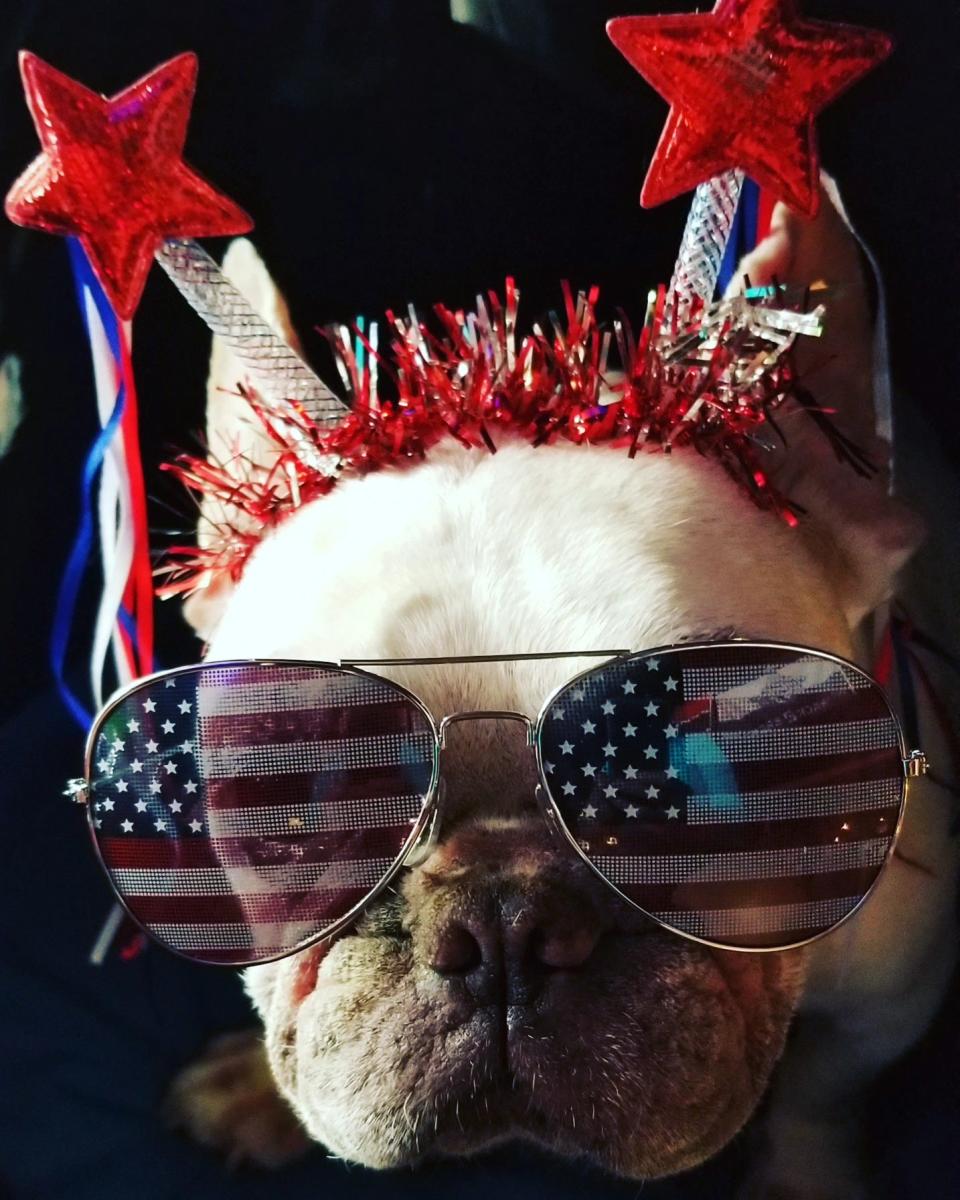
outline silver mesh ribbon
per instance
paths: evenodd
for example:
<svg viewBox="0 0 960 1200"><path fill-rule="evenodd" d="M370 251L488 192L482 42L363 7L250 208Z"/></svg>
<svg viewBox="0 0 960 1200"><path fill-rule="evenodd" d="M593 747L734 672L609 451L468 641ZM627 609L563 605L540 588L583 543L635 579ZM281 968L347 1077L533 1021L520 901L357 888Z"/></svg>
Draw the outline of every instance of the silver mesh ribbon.
<svg viewBox="0 0 960 1200"><path fill-rule="evenodd" d="M301 404L312 420L320 424L334 423L344 414L345 406L295 352L253 308L240 291L227 279L214 259L193 240L168 240L156 251L156 259L177 288L213 333L225 342L243 365L262 400L280 413L289 401Z"/></svg>
<svg viewBox="0 0 960 1200"><path fill-rule="evenodd" d="M669 290L680 318L685 318L694 299L699 298L705 306L711 303L720 269L733 224L744 176L743 171L738 169L724 172L699 185L695 191Z"/></svg>

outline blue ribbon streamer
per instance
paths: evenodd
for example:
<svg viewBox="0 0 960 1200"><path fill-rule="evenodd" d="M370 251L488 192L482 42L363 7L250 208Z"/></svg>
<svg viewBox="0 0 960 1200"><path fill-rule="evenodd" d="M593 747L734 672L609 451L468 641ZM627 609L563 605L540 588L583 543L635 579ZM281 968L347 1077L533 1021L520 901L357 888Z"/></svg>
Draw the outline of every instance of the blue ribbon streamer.
<svg viewBox="0 0 960 1200"><path fill-rule="evenodd" d="M757 240L760 188L750 177L744 177L740 198L718 276L717 294L722 296L733 278L741 258L755 247Z"/></svg>
<svg viewBox="0 0 960 1200"><path fill-rule="evenodd" d="M61 698L79 726L86 731L92 722L92 714L73 692L65 678L66 654L80 587L89 562L95 531L93 489L109 446L117 432L124 412L126 397L125 386L121 383L113 410L108 421L96 437L84 461L81 481L80 516L77 529L59 587L49 650L51 666ZM68 244L79 306L88 338L91 334L85 308L85 293L89 291L102 322L111 350L119 367L121 359L120 329L116 315L101 287L80 244L74 239L69 239Z"/></svg>

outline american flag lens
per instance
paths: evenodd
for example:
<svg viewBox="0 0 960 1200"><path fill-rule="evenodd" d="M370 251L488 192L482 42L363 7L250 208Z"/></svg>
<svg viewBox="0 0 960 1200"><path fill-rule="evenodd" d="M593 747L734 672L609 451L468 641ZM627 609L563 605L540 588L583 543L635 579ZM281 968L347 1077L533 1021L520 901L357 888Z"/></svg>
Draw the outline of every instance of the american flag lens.
<svg viewBox="0 0 960 1200"><path fill-rule="evenodd" d="M217 663L160 676L132 689L105 711L92 739L88 766L91 822L100 857L127 910L147 932L176 952L201 962L244 965L278 958L334 929L387 879L408 848L436 780L436 737L431 719L417 701L391 683L354 670L302 664Z"/></svg>
<svg viewBox="0 0 960 1200"><path fill-rule="evenodd" d="M599 874L624 896L668 928L723 947L768 949L799 944L832 928L855 909L877 879L895 838L906 785L899 726L879 685L854 667L827 655L781 647L728 644L683 648L618 660L583 675L560 691L540 718L539 745L544 783L569 835Z"/></svg>

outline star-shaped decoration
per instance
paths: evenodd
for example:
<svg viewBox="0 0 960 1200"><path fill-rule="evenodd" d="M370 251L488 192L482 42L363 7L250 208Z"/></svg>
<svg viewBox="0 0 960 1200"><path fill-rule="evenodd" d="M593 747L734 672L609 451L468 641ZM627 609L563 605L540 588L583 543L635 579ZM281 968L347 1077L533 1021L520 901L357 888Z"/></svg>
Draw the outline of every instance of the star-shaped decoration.
<svg viewBox="0 0 960 1200"><path fill-rule="evenodd" d="M159 780L153 779L149 785L149 792L153 795L157 795L161 793L162 788Z"/></svg>
<svg viewBox="0 0 960 1200"><path fill-rule="evenodd" d="M97 766L101 773L106 773L111 769L108 761L104 759L98 760Z"/></svg>
<svg viewBox="0 0 960 1200"><path fill-rule="evenodd" d="M655 702L651 701L645 706L645 714L648 716L658 715L659 707Z"/></svg>
<svg viewBox="0 0 960 1200"><path fill-rule="evenodd" d="M181 714L185 714L191 712L192 708L192 703L186 700L182 700L178 705L178 709Z"/></svg>
<svg viewBox="0 0 960 1200"><path fill-rule="evenodd" d="M241 233L253 227L249 216L188 166L181 158L197 75L197 57L189 52L171 59L111 98L95 93L29 52L22 52L20 65L27 101L43 150L14 184L6 199L6 214L17 224L78 237L119 317L128 319L135 311L156 250L164 240Z"/></svg>
<svg viewBox="0 0 960 1200"><path fill-rule="evenodd" d="M119 779L116 784L116 789L118 793L125 793L128 789L128 785L126 781L122 779Z"/></svg>
<svg viewBox="0 0 960 1200"><path fill-rule="evenodd" d="M153 823L155 828L159 833L165 831L167 827L166 821L162 819L159 819Z"/></svg>
<svg viewBox="0 0 960 1200"><path fill-rule="evenodd" d="M588 720L582 723L581 728L585 734L591 734L595 732L596 726L592 721Z"/></svg>
<svg viewBox="0 0 960 1200"><path fill-rule="evenodd" d="M627 680L622 685L622 689L625 694L634 694L636 690L636 685L633 681Z"/></svg>
<svg viewBox="0 0 960 1200"><path fill-rule="evenodd" d="M147 713L153 713L156 708L156 702L151 698L149 698L143 702L142 706L146 714Z"/></svg>
<svg viewBox="0 0 960 1200"><path fill-rule="evenodd" d="M111 746L114 752L119 752L123 750L125 746L125 742L117 736L111 744Z"/></svg>
<svg viewBox="0 0 960 1200"><path fill-rule="evenodd" d="M639 813L639 808L631 803L624 809L627 818L636 818Z"/></svg>
<svg viewBox="0 0 960 1200"><path fill-rule="evenodd" d="M658 751L656 747L651 744L644 749L644 754L646 759L656 759Z"/></svg>
<svg viewBox="0 0 960 1200"><path fill-rule="evenodd" d="M652 785L646 789L645 795L649 799L656 799L659 795L659 790L656 786Z"/></svg>
<svg viewBox="0 0 960 1200"><path fill-rule="evenodd" d="M712 12L616 18L607 24L608 36L629 62L672 106L641 192L641 203L650 208L728 170L740 168L795 209L813 218L819 204L819 164L814 119L829 103L891 52L892 40L882 32L844 24L800 19L793 0L718 0Z"/></svg>
<svg viewBox="0 0 960 1200"><path fill-rule="evenodd" d="M558 707L554 707L551 712L551 715L554 720L564 720L564 710Z"/></svg>
<svg viewBox="0 0 960 1200"><path fill-rule="evenodd" d="M668 819L678 819L680 814L679 808L675 806L670 806L666 811L666 815Z"/></svg>
<svg viewBox="0 0 960 1200"><path fill-rule="evenodd" d="M546 774L553 774L555 770L555 764L551 762L544 760L543 764L544 770Z"/></svg>
<svg viewBox="0 0 960 1200"><path fill-rule="evenodd" d="M665 691L671 691L675 692L677 689L678 681L672 677L668 677L664 682Z"/></svg>
<svg viewBox="0 0 960 1200"><path fill-rule="evenodd" d="M651 658L646 661L646 668L649 672L651 671L656 672L659 668L659 659L655 658Z"/></svg>
<svg viewBox="0 0 960 1200"><path fill-rule="evenodd" d="M617 788L612 784L607 786L603 789L603 793L606 798L611 799L615 798L617 794Z"/></svg>
<svg viewBox="0 0 960 1200"><path fill-rule="evenodd" d="M189 823L189 827L193 832L197 833L201 831L202 827L202 823L199 820L195 819Z"/></svg>
<svg viewBox="0 0 960 1200"><path fill-rule="evenodd" d="M604 715L612 715L615 711L615 705L607 699L602 706L602 711Z"/></svg>
<svg viewBox="0 0 960 1200"><path fill-rule="evenodd" d="M178 800L174 799L170 804L170 811L173 813L179 813L182 809L182 803Z"/></svg>
<svg viewBox="0 0 960 1200"><path fill-rule="evenodd" d="M678 727L671 723L664 729L664 734L667 739L676 738L678 731Z"/></svg>
<svg viewBox="0 0 960 1200"><path fill-rule="evenodd" d="M172 761L168 761L164 763L164 769L168 775L177 774L177 764Z"/></svg>
<svg viewBox="0 0 960 1200"><path fill-rule="evenodd" d="M134 827L133 822L128 819L124 819L120 824L123 832L128 833L132 832Z"/></svg>
<svg viewBox="0 0 960 1200"><path fill-rule="evenodd" d="M148 808L148 803L141 799L136 801L134 805L135 809L139 812L142 813L146 812Z"/></svg>
<svg viewBox="0 0 960 1200"><path fill-rule="evenodd" d="M153 739L148 739L145 744L146 750L150 753L157 753L159 749L159 744Z"/></svg>
<svg viewBox="0 0 960 1200"><path fill-rule="evenodd" d="M568 741L564 741L559 747L563 755L567 755L572 754L574 748L573 744Z"/></svg>
<svg viewBox="0 0 960 1200"><path fill-rule="evenodd" d="M582 687L577 687L571 691L570 695L572 700L579 702L585 698L585 693Z"/></svg>
<svg viewBox="0 0 960 1200"><path fill-rule="evenodd" d="M131 762L130 766L132 773L142 773L143 768L143 764L140 760L136 759Z"/></svg>
<svg viewBox="0 0 960 1200"><path fill-rule="evenodd" d="M596 776L596 768L592 765L588 763L581 767L581 770L584 776L592 778Z"/></svg>
<svg viewBox="0 0 960 1200"><path fill-rule="evenodd" d="M630 723L629 723L623 727L623 732L626 737L634 737L636 734L637 727Z"/></svg>
<svg viewBox="0 0 960 1200"><path fill-rule="evenodd" d="M135 719L131 719L126 723L126 727L129 732L139 732L140 728L140 723Z"/></svg>
<svg viewBox="0 0 960 1200"><path fill-rule="evenodd" d="M198 787L197 783L193 781L189 781L184 784L184 789L188 794L192 794L196 792Z"/></svg>
<svg viewBox="0 0 960 1200"><path fill-rule="evenodd" d="M638 773L638 769L632 766L627 766L624 771L625 778L628 780L636 780Z"/></svg>
<svg viewBox="0 0 960 1200"><path fill-rule="evenodd" d="M176 678L168 678L165 682L165 688L170 689L176 686Z"/></svg>
<svg viewBox="0 0 960 1200"><path fill-rule="evenodd" d="M609 741L603 748L604 753L606 757L611 757L615 756L616 752L616 747Z"/></svg>
<svg viewBox="0 0 960 1200"><path fill-rule="evenodd" d="M572 782L566 782L561 789L564 795L571 796L575 794L576 788Z"/></svg>
<svg viewBox="0 0 960 1200"><path fill-rule="evenodd" d="M170 734L174 732L175 726L174 722L168 719L161 724L162 731L166 734Z"/></svg>
<svg viewBox="0 0 960 1200"><path fill-rule="evenodd" d="M667 779L674 779L678 778L678 772L677 768L671 765L666 768L665 775Z"/></svg>
<svg viewBox="0 0 960 1200"><path fill-rule="evenodd" d="M115 802L111 799L107 798L100 802L99 808L105 811L112 811L115 806Z"/></svg>
<svg viewBox="0 0 960 1200"><path fill-rule="evenodd" d="M598 811L594 805L588 805L581 811L581 817L590 819L596 817Z"/></svg>
<svg viewBox="0 0 960 1200"><path fill-rule="evenodd" d="M183 754L193 753L193 743L188 740L180 744L180 749Z"/></svg>

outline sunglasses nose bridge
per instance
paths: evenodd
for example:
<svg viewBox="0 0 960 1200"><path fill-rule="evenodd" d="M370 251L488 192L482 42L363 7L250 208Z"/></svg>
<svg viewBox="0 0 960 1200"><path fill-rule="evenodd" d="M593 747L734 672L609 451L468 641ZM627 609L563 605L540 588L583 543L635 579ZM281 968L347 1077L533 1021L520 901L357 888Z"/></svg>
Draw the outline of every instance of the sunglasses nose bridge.
<svg viewBox="0 0 960 1200"><path fill-rule="evenodd" d="M438 728L438 738L440 749L444 748L446 744L446 731L454 724L470 720L508 720L518 722L524 725L527 745L533 747L535 739L535 726L533 721L525 714L516 711L506 710L470 710L451 714L443 717Z"/></svg>

